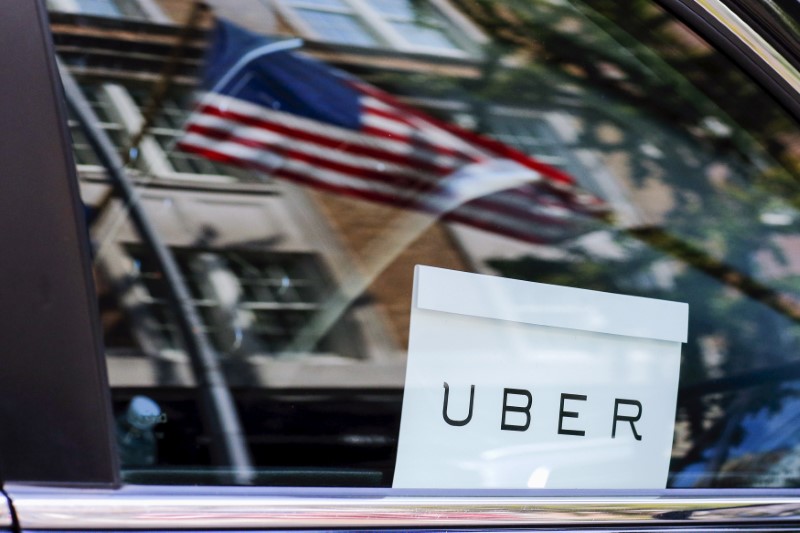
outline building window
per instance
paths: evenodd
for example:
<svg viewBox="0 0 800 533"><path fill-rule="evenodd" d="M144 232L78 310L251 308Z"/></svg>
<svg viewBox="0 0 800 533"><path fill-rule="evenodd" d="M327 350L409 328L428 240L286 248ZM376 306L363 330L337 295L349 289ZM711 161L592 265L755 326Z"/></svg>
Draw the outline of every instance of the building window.
<svg viewBox="0 0 800 533"><path fill-rule="evenodd" d="M361 46L378 46L380 42L367 25L357 14L351 5L345 0L293 0L289 2L293 9L311 29L314 34L322 40Z"/></svg>
<svg viewBox="0 0 800 533"><path fill-rule="evenodd" d="M447 19L430 4L421 2L412 2L412 0L367 0L368 4L401 36L411 45L428 48L447 49L457 50L462 48L454 37L455 33L454 29Z"/></svg>
<svg viewBox="0 0 800 533"><path fill-rule="evenodd" d="M74 113L70 110L69 115L68 124L72 140L72 145L74 160L77 165L83 167L93 167L101 165L100 161L91 145L81 129L79 121L74 117Z"/></svg>
<svg viewBox="0 0 800 533"><path fill-rule="evenodd" d="M191 110L191 106L181 105L180 97L168 97L163 100L148 132L155 140L164 152L169 162L177 173L182 174L194 175L229 176L240 181L251 181L255 179L251 171L227 165L216 163L204 158L175 149L176 140L182 133L184 124ZM149 91L141 89L129 89L128 92L139 110L144 109L149 99Z"/></svg>
<svg viewBox="0 0 800 533"><path fill-rule="evenodd" d="M85 86L83 90L84 96L99 120L98 126L104 130L121 153L125 146L126 137L122 127L115 119L108 103L100 97L96 86ZM73 142L73 151L76 164L85 167L93 167L101 164L99 159L83 133L79 122L70 109L68 123Z"/></svg>
<svg viewBox="0 0 800 533"><path fill-rule="evenodd" d="M582 187L595 194L602 196L602 191L597 187L586 168L578 161L573 152L575 148L559 135L542 113L521 109L496 109L486 117L487 125L490 135L503 143L513 147L539 161L560 169L575 178Z"/></svg>
<svg viewBox="0 0 800 533"><path fill-rule="evenodd" d="M384 47L410 52L425 52L456 56L473 55L478 52L478 42L482 40L480 32L464 19L455 20L444 12L437 3L414 0L285 0L289 10L289 17L312 38L349 45Z"/></svg>
<svg viewBox="0 0 800 533"><path fill-rule="evenodd" d="M165 99L146 134L141 140L132 160L133 167L146 174L162 178L207 181L218 181L263 182L269 179L263 176L257 176L251 171L217 163L174 149L175 141L182 132L183 123L189 111L175 98ZM81 90L100 121L100 125L109 135L123 157L130 146L131 140L139 131L144 121L140 109L146 105L150 92L146 89L127 88L117 84L83 84ZM71 129L76 163L85 166L98 165L99 161L80 130L78 120L71 119L69 124Z"/></svg>
<svg viewBox="0 0 800 533"><path fill-rule="evenodd" d="M303 328L320 308L325 296L325 275L314 255L301 253L272 254L227 250L207 250L175 248L173 252L192 294L193 302L201 316L209 339L220 354L251 356L273 356L295 351L292 343ZM140 246L130 246L125 249L132 261L131 278L142 284L146 295L140 303L148 308L167 344L175 348L181 347L176 323L169 308L164 280L152 254ZM354 341L357 336L346 316L340 324L321 338L310 352L334 354L348 358L361 358L362 354ZM342 335L342 327L348 327L348 335Z"/></svg>
<svg viewBox="0 0 800 533"><path fill-rule="evenodd" d="M133 2L129 0L75 0L81 13L120 18L124 17L131 18L142 18L143 14L138 6Z"/></svg>
<svg viewBox="0 0 800 533"><path fill-rule="evenodd" d="M61 11L116 18L130 18L139 19L146 18L145 14L137 0L48 0L47 4L49 9L57 11Z"/></svg>

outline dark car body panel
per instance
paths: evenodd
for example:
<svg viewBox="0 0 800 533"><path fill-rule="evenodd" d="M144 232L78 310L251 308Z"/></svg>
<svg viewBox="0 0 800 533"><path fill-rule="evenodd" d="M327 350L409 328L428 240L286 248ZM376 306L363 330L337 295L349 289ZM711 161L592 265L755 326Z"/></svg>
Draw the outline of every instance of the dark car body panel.
<svg viewBox="0 0 800 533"><path fill-rule="evenodd" d="M86 232L65 121L66 113L43 2L19 1L4 10L0 32L4 52L0 64L3 80L3 104L0 109L3 139L0 143L0 165L3 177L0 198L0 221L2 249L0 268L5 282L0 290L0 299L5 307L0 344L3 359L0 386L4 396L0 412L0 448L3 480L67 482L113 485L117 480L115 454L110 436L110 401L100 339Z"/></svg>

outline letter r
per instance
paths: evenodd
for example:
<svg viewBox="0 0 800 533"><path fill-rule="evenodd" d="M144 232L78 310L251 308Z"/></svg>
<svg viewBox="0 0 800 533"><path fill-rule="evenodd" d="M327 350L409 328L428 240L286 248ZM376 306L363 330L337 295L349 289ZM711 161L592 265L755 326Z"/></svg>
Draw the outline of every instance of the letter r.
<svg viewBox="0 0 800 533"><path fill-rule="evenodd" d="M634 438L638 441L642 441L642 436L636 431L635 422L639 421L642 415L642 405L639 401L630 399L615 399L614 414L612 429L612 438L616 438L617 421L629 422ZM619 415L619 405L625 405L634 406L637 408L637 412L635 416Z"/></svg>

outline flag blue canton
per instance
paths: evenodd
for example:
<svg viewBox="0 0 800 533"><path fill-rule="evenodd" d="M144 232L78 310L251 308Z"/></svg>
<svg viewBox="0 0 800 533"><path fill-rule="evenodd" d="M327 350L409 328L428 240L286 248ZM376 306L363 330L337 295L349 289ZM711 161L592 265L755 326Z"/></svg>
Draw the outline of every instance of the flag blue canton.
<svg viewBox="0 0 800 533"><path fill-rule="evenodd" d="M272 53L251 61L222 87L214 87L236 61L252 50L276 41L241 28L225 20L220 20L213 31L212 44L206 59L207 64L202 87L262 106L345 128L356 130L361 127L359 93L349 85L342 74L306 57L284 51Z"/></svg>

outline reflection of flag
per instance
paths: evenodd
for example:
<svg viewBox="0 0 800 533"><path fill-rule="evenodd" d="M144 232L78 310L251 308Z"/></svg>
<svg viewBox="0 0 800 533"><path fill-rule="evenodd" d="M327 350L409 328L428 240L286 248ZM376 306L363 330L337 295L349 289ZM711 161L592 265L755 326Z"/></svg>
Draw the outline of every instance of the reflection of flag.
<svg viewBox="0 0 800 533"><path fill-rule="evenodd" d="M346 74L301 55L285 51L270 53L242 64L242 57L271 41L221 20L217 25L205 79L206 94L188 122L178 146L185 151L332 192L397 206L426 210L458 222L532 242L548 242L574 235L580 216L603 209L602 203L590 195L579 193L571 177L498 142L433 119L403 105L389 95ZM453 176L465 174L462 170L486 167L485 179L492 179L492 167L501 159L504 167L516 166L529 177L529 183L467 202L452 210ZM446 196L452 198L446 209L441 207ZM240 67L232 76L231 67L238 62Z"/></svg>

